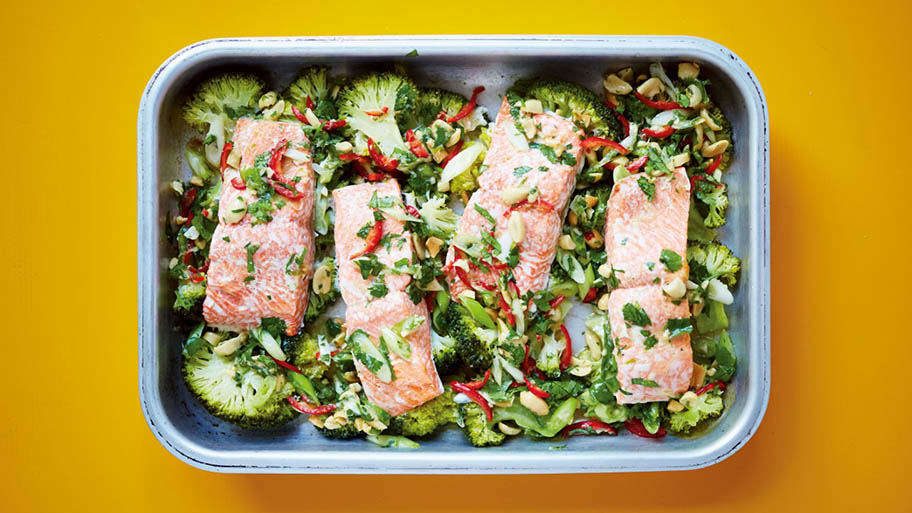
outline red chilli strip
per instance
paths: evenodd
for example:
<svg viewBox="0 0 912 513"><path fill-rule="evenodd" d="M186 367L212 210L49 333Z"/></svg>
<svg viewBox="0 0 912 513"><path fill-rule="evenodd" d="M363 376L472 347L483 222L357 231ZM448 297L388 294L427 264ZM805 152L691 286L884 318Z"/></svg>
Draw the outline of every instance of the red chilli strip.
<svg viewBox="0 0 912 513"><path fill-rule="evenodd" d="M589 303L595 300L597 293L597 288L593 287L589 289L589 290L582 300L583 303Z"/></svg>
<svg viewBox="0 0 912 513"><path fill-rule="evenodd" d="M640 419L636 418L625 420L625 427L632 433L637 436L645 438L663 438L667 433L661 426L656 433L650 433L645 427Z"/></svg>
<svg viewBox="0 0 912 513"><path fill-rule="evenodd" d="M334 357L335 356L339 353L339 350L334 350L330 352L330 358ZM318 359L320 358L321 352L319 351L318 350L315 354L315 358Z"/></svg>
<svg viewBox="0 0 912 513"><path fill-rule="evenodd" d="M188 226L189 227L191 225L195 215L191 210L187 215L187 220L185 221L184 226Z"/></svg>
<svg viewBox="0 0 912 513"><path fill-rule="evenodd" d="M540 398L545 399L550 397L549 393L543 390L533 383L528 377L524 377L525 384L528 390L534 395Z"/></svg>
<svg viewBox="0 0 912 513"><path fill-rule="evenodd" d="M297 200L302 198L303 194L296 190L292 185L281 179L279 174L277 172L276 177L272 184L275 191L280 195L291 200Z"/></svg>
<svg viewBox="0 0 912 513"><path fill-rule="evenodd" d="M302 400L299 401L294 399L293 396L287 396L287 400L293 408L301 413L309 415L320 415L327 414L334 411L336 408L336 404L330 404L314 407Z"/></svg>
<svg viewBox="0 0 912 513"><path fill-rule="evenodd" d="M462 149L464 141L460 140L454 147L453 149L441 163L440 166L442 168L446 166L449 161L459 153Z"/></svg>
<svg viewBox="0 0 912 513"><path fill-rule="evenodd" d="M629 122L625 116L619 113L615 113L618 120L622 125L624 129L624 138L628 137L630 133L630 126Z"/></svg>
<svg viewBox="0 0 912 513"><path fill-rule="evenodd" d="M641 168L647 163L649 159L648 155L644 156L638 158L629 164L626 168L629 172L633 172Z"/></svg>
<svg viewBox="0 0 912 513"><path fill-rule="evenodd" d="M244 190L248 187L246 187L246 183L239 177L233 177L230 183L233 187L238 190Z"/></svg>
<svg viewBox="0 0 912 513"><path fill-rule="evenodd" d="M569 333L564 324L559 327L565 339L565 347L564 351L561 356L560 367L561 371L565 370L570 367L572 355L572 341L570 337Z"/></svg>
<svg viewBox="0 0 912 513"><path fill-rule="evenodd" d="M305 124L309 126L311 124L295 105L292 105L291 108L293 115L300 121Z"/></svg>
<svg viewBox="0 0 912 513"><path fill-rule="evenodd" d="M202 267L198 268L195 267L191 265L188 265L188 270L194 273L204 273L208 271L210 263L208 259L207 259Z"/></svg>
<svg viewBox="0 0 912 513"><path fill-rule="evenodd" d="M607 146L617 151L623 155L627 154L629 150L623 146L616 142L605 138L597 137L588 137L580 143L585 150L589 150Z"/></svg>
<svg viewBox="0 0 912 513"><path fill-rule="evenodd" d="M361 251L356 253L350 257L350 261L370 253L378 246L383 234L383 226L382 221L375 221L374 224L368 233L365 239L365 248Z"/></svg>
<svg viewBox="0 0 912 513"><path fill-rule="evenodd" d="M713 174L719 166L721 162L722 155L718 155L708 166L705 171L706 174Z"/></svg>
<svg viewBox="0 0 912 513"><path fill-rule="evenodd" d="M409 146L411 152L415 155L420 158L428 158L430 155L422 142L418 140L414 133L412 129L408 129L406 133L406 140Z"/></svg>
<svg viewBox="0 0 912 513"><path fill-rule="evenodd" d="M421 219L420 213L415 207L410 205L406 205L405 210L407 214L418 219Z"/></svg>
<svg viewBox="0 0 912 513"><path fill-rule="evenodd" d="M701 395L717 387L724 392L726 389L726 385L720 381L710 383L700 388L696 391L696 395Z"/></svg>
<svg viewBox="0 0 912 513"><path fill-rule="evenodd" d="M612 103L610 100L605 100L604 103L607 107L613 111L616 109L617 105Z"/></svg>
<svg viewBox="0 0 912 513"><path fill-rule="evenodd" d="M516 299L521 297L520 291L515 281L508 281L507 284L510 291Z"/></svg>
<svg viewBox="0 0 912 513"><path fill-rule="evenodd" d="M368 138L368 150L371 158L376 165L385 171L391 171L396 169L399 163L398 160L384 156L376 147L372 138Z"/></svg>
<svg viewBox="0 0 912 513"><path fill-rule="evenodd" d="M480 406L483 410L488 421L489 422L493 421L493 414L490 406L487 402L477 391L470 388L461 383L455 382L451 382L451 387L456 391L465 395Z"/></svg>
<svg viewBox="0 0 912 513"><path fill-rule="evenodd" d="M379 110L369 111L365 111L365 114L372 117L379 117L384 115L388 113L389 109L389 107L385 106L383 108Z"/></svg>
<svg viewBox="0 0 912 513"><path fill-rule="evenodd" d="M660 139L664 139L668 137L676 131L672 126L666 125L659 130L645 129L641 130L643 134L652 138Z"/></svg>
<svg viewBox="0 0 912 513"><path fill-rule="evenodd" d="M343 118L338 120L330 121L325 121L322 129L327 132L335 130L346 126L347 122Z"/></svg>
<svg viewBox="0 0 912 513"><path fill-rule="evenodd" d="M358 160L354 162L357 173L368 182L376 182L384 180L387 176L384 172L375 172L371 166L369 160L365 159L366 160Z"/></svg>
<svg viewBox="0 0 912 513"><path fill-rule="evenodd" d="M469 115L476 108L478 95L486 89L482 86L479 86L474 89L469 102L460 109L460 111L455 115L446 119L447 123L453 123L462 119Z"/></svg>
<svg viewBox="0 0 912 513"><path fill-rule="evenodd" d="M223 173L229 167L227 162L229 155L233 148L233 142L227 142L224 146L222 152L220 160L220 172Z"/></svg>
<svg viewBox="0 0 912 513"><path fill-rule="evenodd" d="M462 385L469 388L474 390L478 390L482 388L486 385L489 380L491 372L489 368L485 373L483 379L475 381L469 382L459 383Z"/></svg>
<svg viewBox="0 0 912 513"><path fill-rule="evenodd" d="M316 107L315 103L309 95L307 95L306 98L305 103L306 107L312 110L314 110Z"/></svg>
<svg viewBox="0 0 912 513"><path fill-rule="evenodd" d="M490 284L483 282L478 282L477 285L481 288L487 291L492 292L496 290L496 286L492 284Z"/></svg>
<svg viewBox="0 0 912 513"><path fill-rule="evenodd" d="M647 98L638 92L634 92L637 99L649 107L659 110L670 110L683 108L679 104L675 102L663 101L657 101L651 100Z"/></svg>
<svg viewBox="0 0 912 513"><path fill-rule="evenodd" d="M577 435L592 435L607 434L611 436L617 435L617 430L610 425L601 421L595 420L586 420L573 423L564 428L561 432L561 436L566 437Z"/></svg>
<svg viewBox="0 0 912 513"><path fill-rule="evenodd" d="M508 322L511 327L515 326L515 316L512 311L509 305L506 301L502 293L498 292L497 298L499 306L505 314L507 318Z"/></svg>
<svg viewBox="0 0 912 513"><path fill-rule="evenodd" d="M199 192L199 189L194 187L187 191L182 199L181 204L181 216L187 217L190 207L197 196Z"/></svg>
<svg viewBox="0 0 912 513"><path fill-rule="evenodd" d="M205 280L206 279L205 275L198 274L196 275L192 276L188 279L193 283L199 283Z"/></svg>
<svg viewBox="0 0 912 513"><path fill-rule="evenodd" d="M275 363L280 366L288 370L301 374L303 374L301 370L297 367L285 361L279 360L275 358L270 356Z"/></svg>
<svg viewBox="0 0 912 513"><path fill-rule="evenodd" d="M192 258L193 252L189 249L184 253L183 258L183 263L186 265L190 264L191 260L192 262Z"/></svg>
<svg viewBox="0 0 912 513"><path fill-rule="evenodd" d="M465 270L459 267L454 267L454 270L457 276L469 289L474 290L474 288L471 283L467 275Z"/></svg>
<svg viewBox="0 0 912 513"><path fill-rule="evenodd" d="M556 297L549 302L549 309L552 310L559 306L566 298L562 295Z"/></svg>

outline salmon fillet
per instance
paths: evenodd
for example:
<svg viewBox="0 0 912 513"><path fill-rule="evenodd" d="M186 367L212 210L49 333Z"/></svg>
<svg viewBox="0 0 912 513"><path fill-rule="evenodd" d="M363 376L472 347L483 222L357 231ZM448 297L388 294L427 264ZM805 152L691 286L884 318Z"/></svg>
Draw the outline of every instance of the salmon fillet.
<svg viewBox="0 0 912 513"><path fill-rule="evenodd" d="M548 113L533 115L535 123L541 126L540 133L553 146L561 147L572 159L565 157L563 162L575 161L575 164L552 163L539 148L531 148L527 151L517 150L509 140L507 131L514 122L508 102L504 99L493 130L491 143L484 160L485 171L479 176L479 188L471 197L457 226L457 234L479 236L482 230L489 231L492 225L474 208L478 206L487 210L496 221L494 235L504 246L509 246L508 223L510 206L502 200L501 193L505 190L521 186L537 188L540 200L533 204L525 204L514 209L510 216L519 214L523 222L525 235L519 246L519 264L513 270L520 292L537 291L545 287L556 252L562 217L574 188L577 174L583 162L583 152L579 130L570 120ZM456 259L456 250L452 245L447 253L446 268L452 297L458 297L461 292L469 288L458 276L452 264ZM473 266L466 272L472 284L494 285L503 270Z"/></svg>
<svg viewBox="0 0 912 513"><path fill-rule="evenodd" d="M392 180L381 183L369 183L338 188L333 193L336 217L334 238L339 268L339 284L346 307L346 333L348 337L358 330L364 331L375 345L379 345L379 338L382 328L389 328L410 316L421 316L425 321L405 338L412 350L408 361L389 351L389 357L396 378L388 383L381 380L356 359L356 367L366 395L371 402L394 416L408 411L442 394L443 387L432 359L430 321L426 304L422 300L417 304L413 303L405 291L412 278L407 274L392 275L388 270L402 259L412 260L412 246L411 235L402 222L385 215L382 222L384 234L395 234L399 236L390 238L389 248L381 244L372 252L384 266L384 282L389 290L381 297L373 297L367 288L378 277L370 276L365 279L352 256L364 249L367 242L357 234L363 227L374 223L373 209L367 205L376 191L378 198L392 197L399 201L401 192L397 181Z"/></svg>
<svg viewBox="0 0 912 513"><path fill-rule="evenodd" d="M616 392L617 403L627 404L666 400L679 395L689 389L693 367L689 334L683 333L669 340L666 325L669 319L689 319L690 315L687 300L674 300L664 295L659 285L648 285L638 287L614 290L609 297L608 311L611 334L614 338L617 367L617 377L622 389L628 393ZM645 318L635 314L639 312L645 314ZM645 381L634 384L633 379Z"/></svg>
<svg viewBox="0 0 912 513"><path fill-rule="evenodd" d="M285 205L272 212L272 221L256 224L248 212L239 223L231 224L223 218L237 196L244 197L249 205L258 198L250 188L239 190L230 184L232 180L240 177L239 171L229 167L224 173L220 199L219 223L211 241L207 288L203 308L204 317L211 326L235 329L247 329L259 325L262 318L276 317L285 321L288 336L298 333L306 308L314 254L314 237L311 225L314 199L314 175L309 162L296 163L285 157L281 173L293 186L303 197L296 200L281 198ZM237 123L234 135L234 145L241 153L241 169L253 167L256 156L274 148L283 140L295 143L307 142L299 124L241 119ZM251 255L254 271L248 272L248 254Z"/></svg>
<svg viewBox="0 0 912 513"><path fill-rule="evenodd" d="M608 263L614 267L621 288L657 283L666 283L680 277L686 283L688 272L686 259L687 227L690 205L690 185L685 169L677 168L671 177L659 177L654 181L655 191L651 201L637 183L644 175L636 174L619 180L613 187L608 206L605 228L605 240ZM669 250L680 256L681 268L670 272L661 261L662 250Z"/></svg>

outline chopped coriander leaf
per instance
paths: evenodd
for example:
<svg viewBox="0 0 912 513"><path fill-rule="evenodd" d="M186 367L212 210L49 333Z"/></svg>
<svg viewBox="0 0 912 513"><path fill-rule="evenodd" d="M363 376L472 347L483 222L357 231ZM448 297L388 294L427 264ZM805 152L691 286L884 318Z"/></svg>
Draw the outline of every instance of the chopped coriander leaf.
<svg viewBox="0 0 912 513"><path fill-rule="evenodd" d="M538 169L538 171L543 172L547 172L549 169L547 167L543 166L539 166Z"/></svg>
<svg viewBox="0 0 912 513"><path fill-rule="evenodd" d="M646 262L645 265L646 266L648 270L652 271L654 269L655 265L655 263L653 262Z"/></svg>
<svg viewBox="0 0 912 513"><path fill-rule="evenodd" d="M438 126L435 134L434 135L433 146L438 148L443 147L449 139L449 135L445 128Z"/></svg>
<svg viewBox="0 0 912 513"><path fill-rule="evenodd" d="M252 244L248 242L244 247L246 251L247 257L247 271L249 275L254 275L255 269L254 254L259 250L260 246Z"/></svg>
<svg viewBox="0 0 912 513"><path fill-rule="evenodd" d="M370 200L369 199L368 207L375 209L388 208L392 208L396 203L395 199L391 196L378 197L377 191L374 191Z"/></svg>
<svg viewBox="0 0 912 513"><path fill-rule="evenodd" d="M680 255L675 252L668 249L662 249L660 256L660 260L669 272L674 272L682 268L682 259Z"/></svg>
<svg viewBox="0 0 912 513"><path fill-rule="evenodd" d="M655 194L655 184L647 179L645 176L641 176L637 181L637 183L640 188L650 201L652 200Z"/></svg>
<svg viewBox="0 0 912 513"><path fill-rule="evenodd" d="M494 254L500 254L502 250L501 246L498 240L489 233L485 231L481 231L481 237L482 241L486 243L492 247Z"/></svg>
<svg viewBox="0 0 912 513"><path fill-rule="evenodd" d="M378 210L374 210L373 213L374 220L380 222L384 220L383 214Z"/></svg>
<svg viewBox="0 0 912 513"><path fill-rule="evenodd" d="M226 242L230 242L230 238L229 236L225 236L221 239Z"/></svg>
<svg viewBox="0 0 912 513"><path fill-rule="evenodd" d="M519 260L519 250L518 246L513 245L515 246L511 247L509 252L505 263L511 268L518 266Z"/></svg>
<svg viewBox="0 0 912 513"><path fill-rule="evenodd" d="M689 318L674 318L668 320L664 329L669 332L669 338L673 338L679 335L692 332L693 330L692 324Z"/></svg>
<svg viewBox="0 0 912 513"><path fill-rule="evenodd" d="M355 265L358 267L362 277L362 279L367 279L372 276L379 276L385 268L384 264L380 262L376 254L370 253L354 260Z"/></svg>
<svg viewBox="0 0 912 513"><path fill-rule="evenodd" d="M577 159L573 155L568 152L564 152L560 158L560 162L565 165L569 166L573 166L577 164Z"/></svg>
<svg viewBox="0 0 912 513"><path fill-rule="evenodd" d="M357 236L362 239L365 239L375 224L370 222L362 226L356 233Z"/></svg>
<svg viewBox="0 0 912 513"><path fill-rule="evenodd" d="M648 350L654 346L658 343L658 339L651 333L647 330L644 329L639 332L645 337L644 342L644 347Z"/></svg>
<svg viewBox="0 0 912 513"><path fill-rule="evenodd" d="M515 168L513 172L515 176L520 177L524 176L526 174L530 171L531 171L531 167L527 166L520 166Z"/></svg>
<svg viewBox="0 0 912 513"><path fill-rule="evenodd" d="M632 378L631 381L632 384L655 388L660 386L658 383L652 380L640 378Z"/></svg>
<svg viewBox="0 0 912 513"><path fill-rule="evenodd" d="M484 208L477 204L475 204L474 209L485 219L489 222L496 225L496 221L490 213Z"/></svg>
<svg viewBox="0 0 912 513"><path fill-rule="evenodd" d="M383 297L388 294L388 288L382 280L377 280L371 284L368 288L369 293L374 297L378 298Z"/></svg>
<svg viewBox="0 0 912 513"><path fill-rule="evenodd" d="M651 325L651 321L643 308L637 303L626 303L622 309L623 317L626 322L642 327Z"/></svg>
<svg viewBox="0 0 912 513"><path fill-rule="evenodd" d="M287 275L299 275L303 273L305 264L305 257L307 253L307 248L304 248L299 256L293 252L287 261L285 271Z"/></svg>
<svg viewBox="0 0 912 513"><path fill-rule="evenodd" d="M556 164L560 161L554 149L549 146L538 143L530 143L529 147L533 149L538 149L552 164ZM575 164L575 158L574 161Z"/></svg>

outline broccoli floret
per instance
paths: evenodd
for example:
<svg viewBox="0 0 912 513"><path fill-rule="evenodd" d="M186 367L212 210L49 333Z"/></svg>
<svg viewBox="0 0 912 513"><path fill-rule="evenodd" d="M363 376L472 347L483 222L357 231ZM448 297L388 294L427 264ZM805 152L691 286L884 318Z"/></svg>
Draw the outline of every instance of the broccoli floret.
<svg viewBox="0 0 912 513"><path fill-rule="evenodd" d="M536 366L549 377L556 377L560 375L560 367L561 355L566 347L565 341L552 336L543 337L544 343L536 359Z"/></svg>
<svg viewBox="0 0 912 513"><path fill-rule="evenodd" d="M295 80L288 88L286 95L295 106L302 112L308 107L308 97L314 106L313 111L319 119L330 119L336 117L336 109L332 97L332 92L336 85L330 76L330 69L325 66L312 66L303 70Z"/></svg>
<svg viewBox="0 0 912 513"><path fill-rule="evenodd" d="M423 203L418 210L423 222L423 227L418 227L420 235L427 237L433 235L446 241L451 238L456 229L459 218L447 204L444 196L433 196Z"/></svg>
<svg viewBox="0 0 912 513"><path fill-rule="evenodd" d="M671 413L669 421L669 426L673 431L680 432L688 432L700 422L708 418L717 416L723 411L723 402L721 397L714 390L698 396L692 392L686 393L681 399L681 403L685 405L686 409L679 412Z"/></svg>
<svg viewBox="0 0 912 513"><path fill-rule="evenodd" d="M439 428L456 420L456 410L457 406L453 401L453 391L447 387L445 393L407 412L392 418L387 430L389 433L413 437L419 437L429 435Z"/></svg>
<svg viewBox="0 0 912 513"><path fill-rule="evenodd" d="M206 292L206 286L202 283L187 282L179 286L174 293L176 297L173 306L175 310L186 313L194 309L204 299Z"/></svg>
<svg viewBox="0 0 912 513"><path fill-rule="evenodd" d="M211 78L201 83L183 106L183 117L187 123L206 135L207 146L214 139L216 151L220 154L226 139L226 130L230 129L233 121L241 117L255 112L258 100L264 88L264 82L257 76L246 73L226 73ZM206 154L209 161L213 161L212 155Z"/></svg>
<svg viewBox="0 0 912 513"><path fill-rule="evenodd" d="M503 433L494 430L492 425L489 424L481 407L474 403L467 403L458 405L458 411L462 421L462 428L463 432L472 445L478 447L494 446L501 445L506 437Z"/></svg>
<svg viewBox="0 0 912 513"><path fill-rule="evenodd" d="M452 338L446 336L442 336L432 330L431 343L433 360L439 374L444 375L448 374L455 370L459 365L461 361L456 347L456 341Z"/></svg>
<svg viewBox="0 0 912 513"><path fill-rule="evenodd" d="M479 325L466 308L452 301L447 310L447 324L449 328L449 336L455 340L456 351L462 361L471 369L482 372L492 366L494 354L494 345L496 341L496 335L490 330L485 329Z"/></svg>
<svg viewBox="0 0 912 513"><path fill-rule="evenodd" d="M415 85L405 77L390 73L373 73L356 78L339 93L338 104L339 116L347 122L346 131L356 137L360 134L364 138L371 138L385 155L391 156L398 151L405 155L410 153L403 140L399 123L411 117L418 91Z"/></svg>
<svg viewBox="0 0 912 513"><path fill-rule="evenodd" d="M693 245L687 248L687 258L691 274L691 279L697 283L716 278L731 286L737 284L737 276L741 266L740 261L726 245L715 243Z"/></svg>
<svg viewBox="0 0 912 513"><path fill-rule="evenodd" d="M457 93L440 89L432 88L428 88L420 91L417 97L415 112L415 126L424 125L430 125L438 116L441 112L445 112L447 117L453 116L459 112L468 101L465 97Z"/></svg>
<svg viewBox="0 0 912 513"><path fill-rule="evenodd" d="M298 414L285 399L294 392L292 387L281 372L266 365L251 365L251 361L255 362L264 355L252 356L250 350L236 351L227 357L214 354L212 346L208 343L202 345L190 356L184 358L182 372L189 391L215 416L242 427L266 429L280 426L295 418Z"/></svg>
<svg viewBox="0 0 912 513"><path fill-rule="evenodd" d="M508 93L512 93L521 97L530 97L540 100L546 111L552 111L562 116L582 123L586 130L594 135L616 140L623 135L620 125L611 112L595 94L579 85L568 82L537 79L530 82L519 81ZM588 117L588 125L584 120Z"/></svg>
<svg viewBox="0 0 912 513"><path fill-rule="evenodd" d="M716 141L724 139L729 141L729 145L723 154L718 169L724 171L729 167L734 151L734 142L732 136L732 130L731 123L717 106L713 105L707 109L707 112L717 125L721 127L721 130L715 132L715 137ZM709 144L705 140L703 144Z"/></svg>
<svg viewBox="0 0 912 513"><path fill-rule="evenodd" d="M727 193L727 186L711 177L704 175L707 178L695 182L696 188L695 194L697 198L708 207L707 212L705 216L704 223L708 228L717 228L721 226L725 223L725 212L729 204Z"/></svg>

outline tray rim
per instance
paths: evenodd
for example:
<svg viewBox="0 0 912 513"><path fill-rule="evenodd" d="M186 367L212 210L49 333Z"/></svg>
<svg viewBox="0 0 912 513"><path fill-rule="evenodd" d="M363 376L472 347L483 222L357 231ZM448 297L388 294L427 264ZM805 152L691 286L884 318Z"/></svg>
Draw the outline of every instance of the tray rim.
<svg viewBox="0 0 912 513"><path fill-rule="evenodd" d="M770 301L769 116L765 96L756 76L741 58L715 41L689 36L513 35L418 35L414 36L336 36L225 38L204 40L185 47L168 58L153 74L142 93L137 120L137 194L139 395L141 408L148 426L160 443L180 460L196 468L216 472L375 474L503 474L580 473L700 469L730 457L748 442L759 427L768 405L770 385ZM434 458L427 458L428 451L302 451L309 463L300 465L258 462L257 451L234 451L226 461L214 451L201 449L169 423L160 402L153 362L158 335L155 322L154 283L157 279L152 223L159 221L153 176L157 176L154 127L169 80L197 62L218 56L273 57L358 51L358 56L394 56L415 47L422 47L422 55L479 55L498 49L512 55L553 55L663 57L683 55L711 63L719 69L728 72L746 104L749 122L758 124L759 137L751 137L749 142L756 145L757 161L748 163L755 194L749 205L751 288L744 292L750 303L751 330L748 337L754 381L748 394L738 399L752 402L736 426L699 451L640 454L619 463L595 454L492 451L433 452Z"/></svg>

